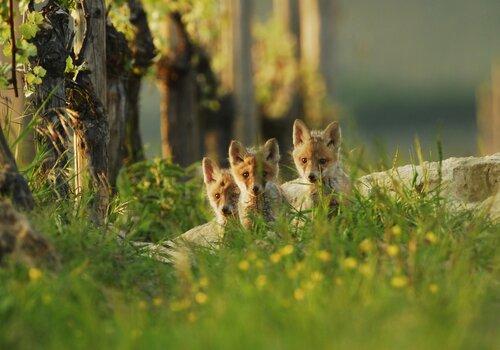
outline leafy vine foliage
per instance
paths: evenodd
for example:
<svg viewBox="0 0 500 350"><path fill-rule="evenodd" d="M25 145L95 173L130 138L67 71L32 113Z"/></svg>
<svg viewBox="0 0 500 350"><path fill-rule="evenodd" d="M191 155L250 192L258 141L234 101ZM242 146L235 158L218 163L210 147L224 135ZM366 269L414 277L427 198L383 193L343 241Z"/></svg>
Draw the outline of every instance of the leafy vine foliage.
<svg viewBox="0 0 500 350"><path fill-rule="evenodd" d="M15 16L24 15L23 23L18 26L15 41L15 53L16 71L25 73L25 81L26 83L25 92L28 96L32 92L36 86L42 83L42 78L46 75L46 70L39 65L30 65L30 58L36 56L38 52L37 48L31 41L38 33L43 22L43 16L39 11L28 12L28 1L19 1L17 7L13 9ZM2 52L5 57L11 58L13 53L13 43L10 31L10 22L9 3L6 1L0 5L0 14L1 18L0 25L0 46L2 46ZM12 77L8 74L12 71L12 63L2 62L0 65L0 89L6 89L12 81Z"/></svg>

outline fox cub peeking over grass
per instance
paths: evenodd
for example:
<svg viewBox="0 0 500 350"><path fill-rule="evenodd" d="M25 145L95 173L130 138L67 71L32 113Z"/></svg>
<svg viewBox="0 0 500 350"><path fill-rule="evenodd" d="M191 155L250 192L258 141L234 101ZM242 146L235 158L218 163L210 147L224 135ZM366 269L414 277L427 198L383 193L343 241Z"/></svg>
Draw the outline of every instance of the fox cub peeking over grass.
<svg viewBox="0 0 500 350"><path fill-rule="evenodd" d="M238 201L240 191L233 178L229 170L220 168L216 163L209 158L205 157L202 162L202 166L206 191L210 205L213 210L215 215L215 219L205 224L193 228L176 238L170 245L176 245L175 242L193 243L207 247L220 241L224 232L224 227L229 219L234 218L238 218Z"/></svg>
<svg viewBox="0 0 500 350"><path fill-rule="evenodd" d="M238 217L238 203L240 191L234 180L232 175L229 169L222 169L213 161L210 158L204 157L202 163L204 179L207 195L210 205L214 211L216 217L216 221L221 225L225 225L228 219L232 217Z"/></svg>
<svg viewBox="0 0 500 350"><path fill-rule="evenodd" d="M148 256L160 261L172 263L180 268L186 268L189 264L189 248L193 246L208 248L217 248L224 236L224 228L228 221L232 219L238 219L238 202L240 191L233 178L229 170L221 168L213 161L209 158L203 158L202 165L206 193L211 207L215 215L215 219L193 228L173 239L163 243L158 244L138 242L134 245L145 251Z"/></svg>
<svg viewBox="0 0 500 350"><path fill-rule="evenodd" d="M240 190L239 204L238 208L240 220L243 226L248 229L252 224L252 215L261 214L267 222L275 220L277 206L283 202L281 190L277 183L278 179L280 154L277 141L274 138L269 140L261 147L254 149L247 148L237 141L232 141L229 148L229 158L231 170L234 179Z"/></svg>
<svg viewBox="0 0 500 350"><path fill-rule="evenodd" d="M302 121L297 119L294 123L293 130L293 150L292 155L295 165L300 177L282 185L283 192L286 198L293 207L297 210L307 210L316 205L321 194L328 195L332 194L336 196L331 202L332 206L337 204L339 194L346 194L350 192L351 186L349 179L341 166L340 157L341 131L338 122L332 122L323 130L310 130ZM323 188L323 192L319 191Z"/></svg>

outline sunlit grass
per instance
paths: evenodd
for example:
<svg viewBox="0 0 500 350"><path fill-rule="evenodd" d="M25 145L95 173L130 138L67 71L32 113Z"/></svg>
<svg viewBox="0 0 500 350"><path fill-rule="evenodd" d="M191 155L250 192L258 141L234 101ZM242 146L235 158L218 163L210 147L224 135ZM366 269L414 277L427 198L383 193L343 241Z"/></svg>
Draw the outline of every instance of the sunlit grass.
<svg viewBox="0 0 500 350"><path fill-rule="evenodd" d="M62 257L62 269L55 271L7 263L0 271L0 347L105 348L424 348L494 348L500 346L497 339L498 253L500 226L471 212L448 212L436 193L425 195L408 192L401 200L377 192L368 198L354 194L350 203L332 215L322 206L307 215L296 219L304 225L291 225L290 213L270 226L259 222L253 230L245 230L236 224L229 225L224 242L216 253L201 249L195 253L195 264L191 272L178 273L170 266L142 257L129 242L115 238L118 231L127 232L130 239L167 239L208 218L200 180L181 181L186 175L181 169L162 163L154 162L139 165L123 174L119 198L110 216L110 229L105 233L90 224L84 214L62 204L39 208L29 216L36 228L51 238Z"/></svg>

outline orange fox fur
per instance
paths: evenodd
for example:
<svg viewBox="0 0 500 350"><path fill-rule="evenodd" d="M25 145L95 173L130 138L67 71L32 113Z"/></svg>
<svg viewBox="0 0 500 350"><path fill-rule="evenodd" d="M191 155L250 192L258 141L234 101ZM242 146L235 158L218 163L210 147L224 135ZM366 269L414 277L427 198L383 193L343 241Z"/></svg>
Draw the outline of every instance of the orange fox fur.
<svg viewBox="0 0 500 350"><path fill-rule="evenodd" d="M292 156L299 175L299 178L282 185L283 192L287 200L298 210L308 209L316 203L319 195L318 191L321 187L326 190L326 194L332 193L336 195L349 193L351 187L349 179L343 169L340 160L341 129L338 122L331 123L323 130L310 130L302 121L297 119L294 124L293 129L293 149Z"/></svg>
<svg viewBox="0 0 500 350"><path fill-rule="evenodd" d="M239 207L238 209L241 223L247 228L251 226L251 216L257 214L262 214L267 222L274 220L275 214L275 205L282 202L282 197L281 191L277 182L279 171L279 164L280 156L279 147L276 139L270 139L263 146L256 149L245 148L242 144L236 141L232 141L229 148L229 157L232 175L240 190Z"/></svg>

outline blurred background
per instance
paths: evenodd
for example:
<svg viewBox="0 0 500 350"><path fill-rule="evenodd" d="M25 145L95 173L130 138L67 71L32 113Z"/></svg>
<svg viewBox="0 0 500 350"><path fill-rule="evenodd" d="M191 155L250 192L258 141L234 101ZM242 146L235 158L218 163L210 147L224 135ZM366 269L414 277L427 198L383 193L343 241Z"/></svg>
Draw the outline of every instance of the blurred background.
<svg viewBox="0 0 500 350"><path fill-rule="evenodd" d="M279 123L280 119L300 117L319 127L334 119L341 120L348 149L362 149L366 155L373 157L384 151L391 157L398 149L401 160L408 160L415 137L419 138L425 153L435 153L437 139L442 140L444 156L465 156L498 151L498 120L494 131L495 97L498 101L498 73L494 89L494 67L500 56L500 0L406 0L309 0L305 1L283 0L254 0L241 3L243 21L251 27L252 74L257 113L263 131L289 127L289 123ZM222 15L214 20L202 22L203 13L193 20L193 36L210 53L214 70L222 82L228 53L224 46L224 14L234 19L235 15L225 11L221 0L217 10ZM161 156L160 109L160 95L155 78L151 76L142 87L141 130L148 157ZM299 107L294 109L296 93L303 95ZM201 29L204 25L219 33L204 34ZM291 58L296 59L297 66L287 67ZM216 40L219 44L206 44Z"/></svg>

